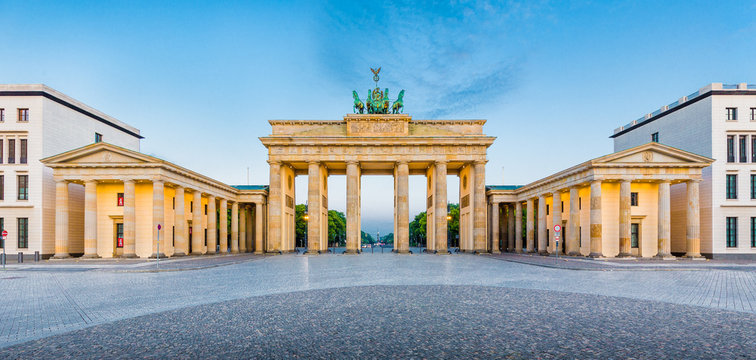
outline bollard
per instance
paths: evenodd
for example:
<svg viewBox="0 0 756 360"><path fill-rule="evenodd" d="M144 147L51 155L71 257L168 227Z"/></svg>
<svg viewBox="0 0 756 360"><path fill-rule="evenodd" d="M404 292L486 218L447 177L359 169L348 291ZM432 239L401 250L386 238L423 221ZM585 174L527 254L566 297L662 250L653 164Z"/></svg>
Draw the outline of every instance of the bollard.
<svg viewBox="0 0 756 360"><path fill-rule="evenodd" d="M39 262L40 260L40 256L39 251L35 251L34 256L34 262Z"/></svg>
<svg viewBox="0 0 756 360"><path fill-rule="evenodd" d="M17 262L19 263L23 263L23 252L18 252L18 257Z"/></svg>

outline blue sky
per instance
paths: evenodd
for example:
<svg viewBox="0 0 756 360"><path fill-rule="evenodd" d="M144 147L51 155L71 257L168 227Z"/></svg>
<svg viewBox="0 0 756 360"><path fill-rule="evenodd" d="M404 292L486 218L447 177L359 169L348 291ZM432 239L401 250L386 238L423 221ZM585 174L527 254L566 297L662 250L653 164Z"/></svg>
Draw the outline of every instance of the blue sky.
<svg viewBox="0 0 756 360"><path fill-rule="evenodd" d="M369 67L382 66L381 87L389 87L394 95L405 88L405 111L415 118L487 118L486 133L499 137L488 153L487 184L523 184L613 150L609 135L617 127L712 82L756 82L756 3L748 1L508 2L283 2L183 1L77 2L0 1L2 20L0 70L1 83L44 83L142 130L142 150L231 184L245 184L249 166L251 183L267 183L266 151L256 138L269 134L268 119L338 119L351 110L351 90L364 94L373 84ZM367 177L363 179L363 218L366 231L391 231L392 199L373 195L392 191L390 177ZM411 214L422 209L425 197L422 177L411 178ZM332 207L344 210L343 177L335 176L330 182ZM306 179L298 178L298 200L304 200ZM457 179L449 177L450 200L457 195Z"/></svg>

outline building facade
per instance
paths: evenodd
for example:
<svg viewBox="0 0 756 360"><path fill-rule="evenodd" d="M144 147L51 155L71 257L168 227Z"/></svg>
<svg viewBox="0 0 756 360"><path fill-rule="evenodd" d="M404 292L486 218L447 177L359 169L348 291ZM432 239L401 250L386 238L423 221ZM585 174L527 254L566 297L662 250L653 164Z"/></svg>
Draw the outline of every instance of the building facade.
<svg viewBox="0 0 756 360"><path fill-rule="evenodd" d="M55 219L55 184L52 170L39 161L43 158L100 141L106 141L128 149L138 151L141 137L138 130L44 85L0 85L0 226L9 232L5 250L10 253L21 252L30 256L36 252L47 255L54 253ZM84 189L72 185L69 192L71 205L70 221L74 224L83 224ZM72 226L70 237L79 245L83 236L80 226Z"/></svg>
<svg viewBox="0 0 756 360"><path fill-rule="evenodd" d="M715 163L703 170L703 180L701 184L701 251L706 257L721 258L756 258L756 85L745 84L727 85L712 83L697 91L615 130L613 136L615 152L650 142L657 142L715 159ZM671 191L674 205L672 212L673 244L684 242L682 235L685 226L686 208L683 201L686 195L685 185L673 185Z"/></svg>

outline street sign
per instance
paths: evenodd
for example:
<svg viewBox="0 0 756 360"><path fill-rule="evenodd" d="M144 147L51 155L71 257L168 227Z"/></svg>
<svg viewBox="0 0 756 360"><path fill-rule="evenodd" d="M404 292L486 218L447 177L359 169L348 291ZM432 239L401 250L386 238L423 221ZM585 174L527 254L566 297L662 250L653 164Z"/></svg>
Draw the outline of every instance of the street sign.
<svg viewBox="0 0 756 360"><path fill-rule="evenodd" d="M2 232L2 236L3 238L7 237L8 233L7 230L3 230Z"/></svg>
<svg viewBox="0 0 756 360"><path fill-rule="evenodd" d="M161 230L162 226L161 228L161 224L158 224L157 227L158 230Z"/></svg>
<svg viewBox="0 0 756 360"><path fill-rule="evenodd" d="M559 224L555 224L554 227L554 231L556 232L560 232L561 230L561 226Z"/></svg>

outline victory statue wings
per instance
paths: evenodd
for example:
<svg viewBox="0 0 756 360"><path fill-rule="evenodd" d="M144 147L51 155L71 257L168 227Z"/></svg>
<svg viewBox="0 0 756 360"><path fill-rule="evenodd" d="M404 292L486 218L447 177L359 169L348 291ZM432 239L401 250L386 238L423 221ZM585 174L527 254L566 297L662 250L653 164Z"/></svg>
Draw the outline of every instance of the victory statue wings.
<svg viewBox="0 0 756 360"><path fill-rule="evenodd" d="M381 68L380 66L377 70L372 68L370 68L373 73L373 74L377 76L379 73L381 69Z"/></svg>

